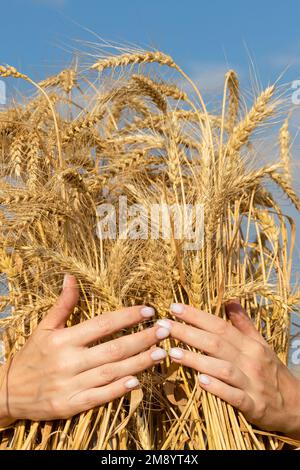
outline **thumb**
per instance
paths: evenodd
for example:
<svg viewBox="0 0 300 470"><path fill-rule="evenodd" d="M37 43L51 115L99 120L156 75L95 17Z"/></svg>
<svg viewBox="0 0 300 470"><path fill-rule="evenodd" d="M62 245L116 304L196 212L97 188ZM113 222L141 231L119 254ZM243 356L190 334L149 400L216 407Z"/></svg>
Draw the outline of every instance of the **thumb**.
<svg viewBox="0 0 300 470"><path fill-rule="evenodd" d="M68 318L72 313L78 301L79 297L79 291L77 281L75 277L69 274L65 274L63 284L63 288L61 293L59 297L53 306L49 311L47 315L41 323L42 328L49 328L53 329L64 328L65 323Z"/></svg>
<svg viewBox="0 0 300 470"><path fill-rule="evenodd" d="M264 339L255 327L243 308L240 304L239 299L234 299L226 302L225 306L226 312L234 327L235 327L240 331L246 335L261 343L266 344Z"/></svg>

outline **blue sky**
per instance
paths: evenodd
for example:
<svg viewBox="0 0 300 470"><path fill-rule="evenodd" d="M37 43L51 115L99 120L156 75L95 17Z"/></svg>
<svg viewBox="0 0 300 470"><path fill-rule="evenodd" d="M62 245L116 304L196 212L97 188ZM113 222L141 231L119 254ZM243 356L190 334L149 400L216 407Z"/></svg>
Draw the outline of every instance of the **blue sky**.
<svg viewBox="0 0 300 470"><path fill-rule="evenodd" d="M300 77L300 30L299 25L300 3L295 0L278 1L254 0L250 2L230 0L180 0L154 0L150 1L136 0L85 0L10 0L1 2L0 55L0 62L14 64L36 78L40 78L58 69L70 59L72 49L82 47L75 40L97 41L96 37L85 29L91 30L105 39L133 43L146 47L151 46L159 48L170 54L190 73L202 78L204 86L213 87L228 66L236 68L244 77L248 77L249 51L256 64L256 68L263 85L275 80L288 64L291 68L282 81L286 82Z"/></svg>

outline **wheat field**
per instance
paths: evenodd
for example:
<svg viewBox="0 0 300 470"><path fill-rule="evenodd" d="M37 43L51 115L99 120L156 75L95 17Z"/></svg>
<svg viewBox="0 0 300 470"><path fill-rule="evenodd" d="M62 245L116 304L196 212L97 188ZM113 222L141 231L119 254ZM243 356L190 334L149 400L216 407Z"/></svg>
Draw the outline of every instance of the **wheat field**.
<svg viewBox="0 0 300 470"><path fill-rule="evenodd" d="M7 312L0 319L7 359L18 351L59 294L64 272L76 275L80 285L80 301L69 321L72 325L124 305L145 304L155 307L158 318L169 316L169 305L173 302L189 303L226 319L224 302L234 297L239 299L256 326L283 362L287 361L290 314L298 308L300 293L291 288L290 282L295 234L295 222L283 212L277 194L283 195L299 210L300 201L291 184L290 151L291 143L288 118L280 114L280 131L275 133L282 100L274 86L269 86L248 102L241 91L237 74L231 69L224 78L224 93L217 110L208 112L201 92L173 59L160 51L140 51L89 58L89 63L68 68L38 83L12 66L0 66L0 77L26 81L32 88L31 96L13 103L0 111L1 150L0 179L0 272L6 276L9 293L0 297L0 311ZM296 442L283 436L261 431L249 424L241 413L199 387L196 372L168 360L141 375L142 390L135 390L123 398L68 419L50 422L19 421L11 427L0 432L0 449L137 449L141 450L160 449L219 449L280 450L285 443L296 446ZM126 196L129 203L149 207L162 203L175 205L200 204L204 207L204 244L198 250L184 250L184 241L173 238L159 240L103 239L97 235L97 207L106 202L117 205L120 196ZM270 135L273 139L272 156L263 160L259 150ZM175 340L165 339L165 348L177 346Z"/></svg>

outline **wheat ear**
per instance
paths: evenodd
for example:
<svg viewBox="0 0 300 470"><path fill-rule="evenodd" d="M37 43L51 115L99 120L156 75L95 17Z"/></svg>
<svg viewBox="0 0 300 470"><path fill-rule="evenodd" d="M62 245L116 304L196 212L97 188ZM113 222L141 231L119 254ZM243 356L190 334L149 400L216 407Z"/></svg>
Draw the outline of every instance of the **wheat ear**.
<svg viewBox="0 0 300 470"><path fill-rule="evenodd" d="M170 67L175 67L175 63L171 57L159 51L155 52L147 51L148 52L143 52L131 54L126 53L121 55L99 60L90 67L91 70L96 70L100 72L108 68L114 68L118 67L138 64L153 63L155 62L161 65L166 65Z"/></svg>
<svg viewBox="0 0 300 470"><path fill-rule="evenodd" d="M66 93L69 93L77 84L77 75L75 70L71 69L65 69L58 74L50 77L38 83L40 87L44 88L60 86Z"/></svg>
<svg viewBox="0 0 300 470"><path fill-rule="evenodd" d="M230 70L226 75L228 86L229 101L227 117L228 129L230 133L235 126L238 115L239 107L239 99L240 101L239 92L239 81L236 73L234 70Z"/></svg>
<svg viewBox="0 0 300 470"><path fill-rule="evenodd" d="M52 113L55 128L57 143L58 155L61 166L63 162L62 159L62 155L60 138L60 134L55 110L52 103L44 89L36 83L28 76L20 72L14 67L8 65L6 66L0 66L0 76L5 77L9 77L11 76L15 78L21 78L32 84L35 87L43 94L48 102L50 108Z"/></svg>
<svg viewBox="0 0 300 470"><path fill-rule="evenodd" d="M150 97L153 102L163 113L167 113L167 103L163 95L153 80L143 75L133 75L132 78L139 90L145 95Z"/></svg>
<svg viewBox="0 0 300 470"><path fill-rule="evenodd" d="M254 130L262 121L274 113L275 105L270 105L269 103L275 91L275 87L271 86L266 89L258 98L252 108L240 123L235 126L230 137L229 137L227 145L227 150L229 154L232 154L239 151L241 147L247 143L251 134Z"/></svg>
<svg viewBox="0 0 300 470"><path fill-rule="evenodd" d="M296 193L291 186L284 176L283 176L276 172L272 172L271 171L270 176L274 182L276 182L277 185L281 187L284 192L290 200L294 205L299 212L300 210L300 200Z"/></svg>
<svg viewBox="0 0 300 470"><path fill-rule="evenodd" d="M283 164L284 173L287 180L290 185L292 179L291 177L290 158L290 139L289 126L289 122L288 117L284 122L280 130L279 136L280 154L281 159Z"/></svg>

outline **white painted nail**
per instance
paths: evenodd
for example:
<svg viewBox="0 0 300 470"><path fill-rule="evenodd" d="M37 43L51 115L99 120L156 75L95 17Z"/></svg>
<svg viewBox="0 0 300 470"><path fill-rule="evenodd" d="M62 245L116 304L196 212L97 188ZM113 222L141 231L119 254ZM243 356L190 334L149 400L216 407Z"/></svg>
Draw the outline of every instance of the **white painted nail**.
<svg viewBox="0 0 300 470"><path fill-rule="evenodd" d="M163 319L157 321L157 325L159 326L170 330L172 325L170 321Z"/></svg>
<svg viewBox="0 0 300 470"><path fill-rule="evenodd" d="M70 276L67 272L64 276L63 285L63 290L67 287L68 281L70 277Z"/></svg>
<svg viewBox="0 0 300 470"><path fill-rule="evenodd" d="M151 307L143 307L140 312L143 317L148 318L152 317L155 313L155 310Z"/></svg>
<svg viewBox="0 0 300 470"><path fill-rule="evenodd" d="M161 328L163 327L159 328L156 332L156 337L159 339L163 339L167 338L170 334L170 330L166 328Z"/></svg>
<svg viewBox="0 0 300 470"><path fill-rule="evenodd" d="M158 361L166 358L167 354L167 353L164 349L160 348L157 348L159 349L155 349L151 354L151 358L155 361Z"/></svg>
<svg viewBox="0 0 300 470"><path fill-rule="evenodd" d="M177 359L181 359L182 358L184 354L182 350L179 348L171 348L169 351L169 356L170 354L171 358Z"/></svg>
<svg viewBox="0 0 300 470"><path fill-rule="evenodd" d="M210 378L208 376L201 374L199 376L199 382L205 385L211 384L210 383Z"/></svg>
<svg viewBox="0 0 300 470"><path fill-rule="evenodd" d="M179 303L173 303L170 305L170 309L174 314L179 315L183 314L184 312L184 305Z"/></svg>
<svg viewBox="0 0 300 470"><path fill-rule="evenodd" d="M132 389L138 386L139 384L139 380L136 378L131 378L133 379L129 379L125 384L125 387L129 389Z"/></svg>

